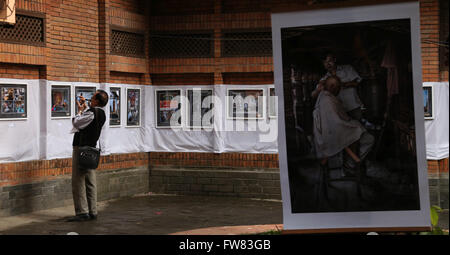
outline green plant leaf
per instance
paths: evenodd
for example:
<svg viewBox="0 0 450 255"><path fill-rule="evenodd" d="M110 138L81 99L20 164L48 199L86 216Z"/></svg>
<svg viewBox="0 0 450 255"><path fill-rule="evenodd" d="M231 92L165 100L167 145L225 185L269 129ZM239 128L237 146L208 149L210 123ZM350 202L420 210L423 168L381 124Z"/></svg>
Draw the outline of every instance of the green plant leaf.
<svg viewBox="0 0 450 255"><path fill-rule="evenodd" d="M440 206L433 205L431 208L435 210L439 213L441 213L442 212L442 208L438 207Z"/></svg>
<svg viewBox="0 0 450 255"><path fill-rule="evenodd" d="M431 223L433 227L437 225L439 218L438 208L439 210L440 208L436 206L432 206L430 210L431 222Z"/></svg>
<svg viewBox="0 0 450 255"><path fill-rule="evenodd" d="M432 231L432 234L435 235L442 235L444 234L442 230L443 229L441 229L438 227L434 227Z"/></svg>

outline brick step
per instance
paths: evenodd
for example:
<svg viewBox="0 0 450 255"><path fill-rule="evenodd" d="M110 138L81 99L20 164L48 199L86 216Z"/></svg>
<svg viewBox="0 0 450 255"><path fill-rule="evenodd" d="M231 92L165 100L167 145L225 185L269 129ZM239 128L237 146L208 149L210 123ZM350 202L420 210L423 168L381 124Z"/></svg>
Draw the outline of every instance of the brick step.
<svg viewBox="0 0 450 255"><path fill-rule="evenodd" d="M232 167L228 166L224 167L208 166L187 166L165 165L161 165L159 166L151 166L151 170L166 170L170 171L173 170L175 171L182 170L197 171L195 170L202 171L209 171L213 172L224 171L236 171L240 172L244 171L253 172L257 171L262 172L275 172L279 173L279 168L265 168L243 167Z"/></svg>
<svg viewBox="0 0 450 255"><path fill-rule="evenodd" d="M234 169L222 170L200 169L152 169L149 178L150 191L156 193L191 195L226 196L255 198L274 199L281 199L280 178L278 170L261 169L257 170L247 169Z"/></svg>

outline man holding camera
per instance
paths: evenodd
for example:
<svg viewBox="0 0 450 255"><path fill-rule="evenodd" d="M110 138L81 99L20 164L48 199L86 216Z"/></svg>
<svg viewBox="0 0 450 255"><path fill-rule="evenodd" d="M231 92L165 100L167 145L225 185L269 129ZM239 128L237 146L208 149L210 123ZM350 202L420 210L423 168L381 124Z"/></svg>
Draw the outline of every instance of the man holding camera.
<svg viewBox="0 0 450 255"><path fill-rule="evenodd" d="M102 128L106 120L106 115L102 108L108 103L108 94L102 90L97 90L91 99L89 108L85 98L81 95L77 101L77 114L72 120L73 128L71 133L75 133L73 141L72 174L72 191L75 210L76 215L67 221L84 221L97 219L97 206L96 208L97 199L96 176L95 169L81 169L79 165L79 148L82 146L88 146L95 147L100 136Z"/></svg>

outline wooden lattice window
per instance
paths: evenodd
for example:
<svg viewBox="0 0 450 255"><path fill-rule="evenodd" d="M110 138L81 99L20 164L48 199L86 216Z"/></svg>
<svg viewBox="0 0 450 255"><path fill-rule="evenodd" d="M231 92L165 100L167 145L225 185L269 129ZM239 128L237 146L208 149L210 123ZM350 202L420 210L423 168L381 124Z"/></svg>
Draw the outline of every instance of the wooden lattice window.
<svg viewBox="0 0 450 255"><path fill-rule="evenodd" d="M13 25L0 25L0 41L11 43L21 43L28 44L41 45L45 44L45 26L44 19L40 17L29 16L17 14L16 17L16 23Z"/></svg>
<svg viewBox="0 0 450 255"><path fill-rule="evenodd" d="M222 42L222 57L253 56L272 56L272 36L270 31L230 31L223 33Z"/></svg>
<svg viewBox="0 0 450 255"><path fill-rule="evenodd" d="M213 56L213 33L211 32L194 33L184 32L175 32L171 33L163 32L150 32L150 57L159 58L209 58Z"/></svg>
<svg viewBox="0 0 450 255"><path fill-rule="evenodd" d="M118 30L116 29L112 29L111 34L111 54L116 55L128 56L137 57L145 57L145 38L144 34L140 33L131 32Z"/></svg>

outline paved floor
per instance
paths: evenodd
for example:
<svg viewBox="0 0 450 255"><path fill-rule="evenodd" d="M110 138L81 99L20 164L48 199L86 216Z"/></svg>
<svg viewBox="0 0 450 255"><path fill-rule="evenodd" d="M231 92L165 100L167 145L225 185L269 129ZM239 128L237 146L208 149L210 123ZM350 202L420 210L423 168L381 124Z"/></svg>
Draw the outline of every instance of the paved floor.
<svg viewBox="0 0 450 255"><path fill-rule="evenodd" d="M149 193L128 198L99 202L99 217L97 221L79 222L66 222L65 220L73 215L73 207L69 206L34 212L32 213L0 218L0 234L13 235L65 235L71 232L75 232L81 235L166 235L170 234L193 235L202 234L200 235L216 234L221 235L252 234L282 230L282 201L219 197L159 195ZM440 217L439 226L448 230L449 220L448 209Z"/></svg>
<svg viewBox="0 0 450 255"><path fill-rule="evenodd" d="M177 196L148 194L133 197L107 201L99 203L99 216L96 221L80 222L65 222L67 218L73 215L74 207L70 206L35 212L16 216L0 218L0 234L15 235L21 235L25 234L64 235L70 232L75 232L81 235L118 235L191 234L249 234L260 233L280 229L282 222L282 205L280 201L247 199L223 197L189 196Z"/></svg>

